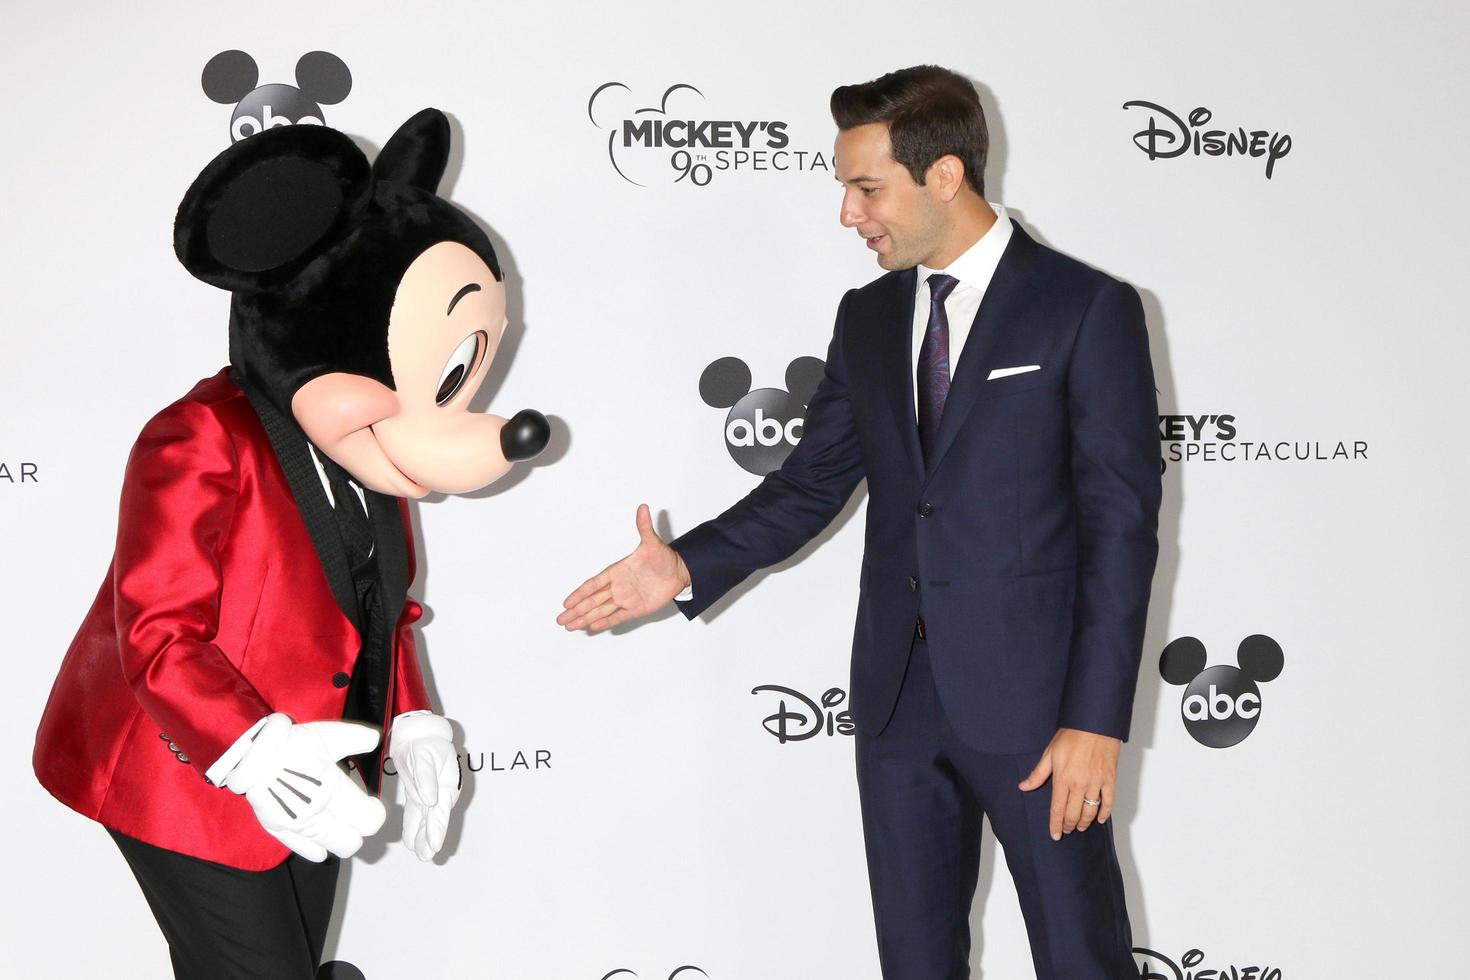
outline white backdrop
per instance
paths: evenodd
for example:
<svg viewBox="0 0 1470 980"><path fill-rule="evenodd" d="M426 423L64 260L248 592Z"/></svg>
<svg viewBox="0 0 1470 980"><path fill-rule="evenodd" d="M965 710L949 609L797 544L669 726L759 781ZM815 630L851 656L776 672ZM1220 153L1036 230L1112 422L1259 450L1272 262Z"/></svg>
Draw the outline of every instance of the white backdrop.
<svg viewBox="0 0 1470 980"><path fill-rule="evenodd" d="M756 482L724 448L724 413L700 401L698 377L717 357L743 358L758 387L780 388L790 359L823 355L841 291L879 274L859 240L838 225L826 101L831 88L916 62L942 63L977 78L991 119L990 193L1042 240L1134 283L1145 298L1163 412L1164 453L1197 454L1167 467L1162 552L1116 828L1143 973L1152 978L1454 976L1466 900L1466 523L1459 376L1469 351L1460 299L1466 253L1464 8L1446 4L1330 3L843 3L824 4L104 4L7 5L0 37L4 286L0 293L0 586L7 637L4 944L6 976L148 978L167 975L165 946L126 867L101 829L54 802L30 776L31 740L57 665L108 564L123 460L146 418L225 363L226 296L189 278L171 256L171 216L192 176L230 140L231 107L205 98L199 72L216 51L249 51L264 83L289 83L300 54L327 49L350 66L352 91L324 117L374 149L413 111L430 104L450 112L461 149L442 190L490 227L508 274L513 330L492 376L495 412L534 407L554 417L558 433L546 457L476 499L431 500L413 507L424 556L414 592L430 609L420 634L436 697L461 730L474 773L446 857L422 866L397 844L372 843L343 876L330 976L602 980L606 975L744 980L878 977L852 772L852 740L840 733L781 743L762 727L778 698L755 687L844 691L861 540L862 492L822 541L693 625L668 616L613 636L564 635L552 622L566 591L634 544L633 510L647 500L674 534L719 511ZM1196 636L1221 666L1247 634L1268 634L1285 652L1281 676L1261 685L1258 725L1239 745L1212 749L1192 738L1157 660L1169 640ZM757 149L784 131L788 156L731 170L665 149L609 148L607 128L674 87L669 118L786 124L751 130ZM1151 160L1134 140L1153 114L1130 99L1292 141L1267 180L1264 157L1201 154ZM990 841L976 905L976 975L1002 979L1031 975L1015 893Z"/></svg>

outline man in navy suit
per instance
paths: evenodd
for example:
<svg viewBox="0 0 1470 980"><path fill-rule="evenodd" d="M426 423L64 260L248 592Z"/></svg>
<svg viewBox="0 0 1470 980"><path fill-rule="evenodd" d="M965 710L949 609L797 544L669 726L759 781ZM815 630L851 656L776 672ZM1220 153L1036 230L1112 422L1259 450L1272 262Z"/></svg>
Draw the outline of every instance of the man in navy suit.
<svg viewBox="0 0 1470 980"><path fill-rule="evenodd" d="M1039 979L1136 978L1124 893L1110 828L1119 751L1128 733L1157 544L1160 489L1156 399L1143 312L1134 288L1039 244L983 195L986 125L975 87L961 75L926 65L834 91L835 170L845 189L840 221L864 238L888 274L846 294L839 306L823 380L808 405L803 437L784 465L726 512L666 545L654 534L646 505L637 512L640 547L569 595L558 622L570 629L603 629L677 601L685 616L695 616L754 571L789 557L835 518L860 480L868 479L869 501L851 680L860 800L880 955L885 980L945 980L968 977L969 913L978 872L981 819L989 817L1017 888Z"/></svg>

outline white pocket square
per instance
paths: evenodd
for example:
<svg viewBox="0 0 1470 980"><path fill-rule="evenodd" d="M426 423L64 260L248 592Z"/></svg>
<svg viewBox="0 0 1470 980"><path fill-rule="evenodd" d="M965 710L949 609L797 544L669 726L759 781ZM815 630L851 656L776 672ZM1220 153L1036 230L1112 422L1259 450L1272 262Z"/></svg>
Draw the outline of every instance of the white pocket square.
<svg viewBox="0 0 1470 980"><path fill-rule="evenodd" d="M1028 365L1014 367L993 369L986 380L994 380L1020 374L1036 371L1040 369L1040 365Z"/></svg>

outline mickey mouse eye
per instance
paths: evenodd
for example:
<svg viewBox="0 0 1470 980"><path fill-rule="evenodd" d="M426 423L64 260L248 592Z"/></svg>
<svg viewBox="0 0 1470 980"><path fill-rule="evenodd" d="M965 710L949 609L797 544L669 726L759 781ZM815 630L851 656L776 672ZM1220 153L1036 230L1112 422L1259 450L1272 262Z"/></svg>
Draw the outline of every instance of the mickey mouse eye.
<svg viewBox="0 0 1470 980"><path fill-rule="evenodd" d="M448 360L442 373L436 398L436 404L441 407L454 398L477 367L480 355L487 341L486 334L482 331L477 331L462 341Z"/></svg>

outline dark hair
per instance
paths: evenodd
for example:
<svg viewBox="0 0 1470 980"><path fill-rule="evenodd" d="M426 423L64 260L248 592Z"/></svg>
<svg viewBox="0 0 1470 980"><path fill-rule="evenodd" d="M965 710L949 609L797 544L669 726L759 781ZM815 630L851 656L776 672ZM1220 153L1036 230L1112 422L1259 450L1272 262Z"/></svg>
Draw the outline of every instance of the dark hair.
<svg viewBox="0 0 1470 980"><path fill-rule="evenodd" d="M906 168L916 182L923 186L927 170L939 157L952 154L963 162L966 179L978 194L984 195L984 170L988 148L988 132L979 96L972 82L961 74L937 66L925 65L896 70L866 83L840 86L833 91L830 102L832 116L840 131L871 123L888 124L893 158Z"/></svg>

